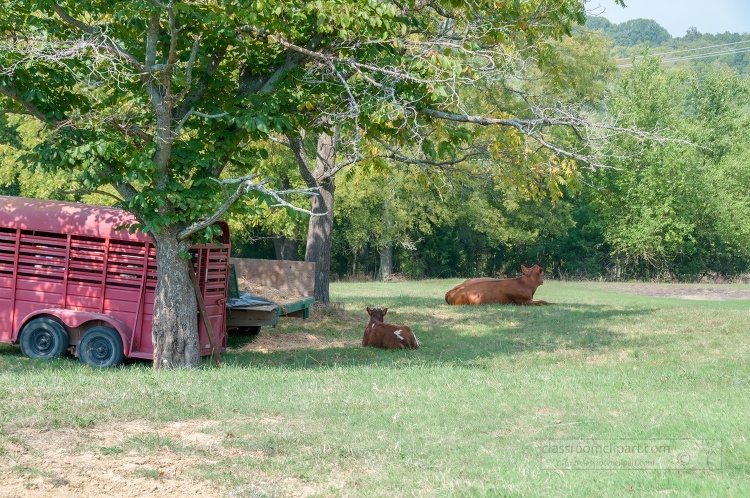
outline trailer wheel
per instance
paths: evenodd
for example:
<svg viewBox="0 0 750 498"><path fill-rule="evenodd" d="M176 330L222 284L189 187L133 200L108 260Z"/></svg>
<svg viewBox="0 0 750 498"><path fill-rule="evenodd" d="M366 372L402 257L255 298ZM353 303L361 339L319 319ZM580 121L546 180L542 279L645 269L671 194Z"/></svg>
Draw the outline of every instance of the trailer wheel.
<svg viewBox="0 0 750 498"><path fill-rule="evenodd" d="M83 336L78 346L78 357L80 361L90 366L106 368L117 366L124 361L123 343L119 334L116 330L110 327L102 326L97 326L88 330Z"/></svg>
<svg viewBox="0 0 750 498"><path fill-rule="evenodd" d="M20 334L20 345L22 354L28 358L49 359L59 358L65 353L68 347L69 341L67 333L63 325L54 319L43 317L30 320L23 328Z"/></svg>

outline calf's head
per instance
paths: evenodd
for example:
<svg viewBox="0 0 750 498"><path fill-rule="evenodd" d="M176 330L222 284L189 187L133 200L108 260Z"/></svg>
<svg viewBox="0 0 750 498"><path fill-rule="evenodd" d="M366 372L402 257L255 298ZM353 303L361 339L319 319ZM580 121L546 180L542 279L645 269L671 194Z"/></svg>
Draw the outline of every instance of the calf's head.
<svg viewBox="0 0 750 498"><path fill-rule="evenodd" d="M384 308L377 307L372 309L368 307L366 309L371 321L376 322L383 322L388 309Z"/></svg>

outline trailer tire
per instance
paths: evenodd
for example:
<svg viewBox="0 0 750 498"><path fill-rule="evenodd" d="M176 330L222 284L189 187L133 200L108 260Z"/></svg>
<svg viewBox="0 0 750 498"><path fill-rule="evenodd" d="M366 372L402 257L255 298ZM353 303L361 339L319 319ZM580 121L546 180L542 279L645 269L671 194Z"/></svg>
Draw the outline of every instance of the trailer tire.
<svg viewBox="0 0 750 498"><path fill-rule="evenodd" d="M88 330L83 336L78 346L78 357L80 361L90 366L95 367L107 368L119 365L124 361L123 343L119 334L114 328L103 326L97 326Z"/></svg>
<svg viewBox="0 0 750 498"><path fill-rule="evenodd" d="M68 347L69 339L65 327L59 322L51 318L41 317L29 321L23 328L20 333L20 345L22 354L28 358L45 359L51 359L58 358L64 355Z"/></svg>

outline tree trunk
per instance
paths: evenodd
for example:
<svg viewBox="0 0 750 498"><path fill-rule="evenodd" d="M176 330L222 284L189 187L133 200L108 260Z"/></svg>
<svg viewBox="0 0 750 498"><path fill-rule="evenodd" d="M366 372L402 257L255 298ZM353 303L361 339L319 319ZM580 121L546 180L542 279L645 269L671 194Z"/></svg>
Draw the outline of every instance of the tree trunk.
<svg viewBox="0 0 750 498"><path fill-rule="evenodd" d="M273 238L276 258L278 260L290 260L295 261L298 259L297 254L297 241L282 235Z"/></svg>
<svg viewBox="0 0 750 498"><path fill-rule="evenodd" d="M200 366L200 357L197 306L191 280L185 260L180 257L180 253L188 250L190 246L188 241L178 242L176 231L164 227L159 234L153 235L157 249L157 270L158 278L155 293L154 311L152 323L153 361L153 369L196 368Z"/></svg>
<svg viewBox="0 0 750 498"><path fill-rule="evenodd" d="M380 257L379 278L381 281L385 281L389 278L392 273L393 267L393 246L392 242L387 242L382 248L380 252Z"/></svg>
<svg viewBox="0 0 750 498"><path fill-rule="evenodd" d="M304 148L303 138L290 138L290 145L296 156L302 177L309 188L318 187L318 195L311 197L311 211L314 215L310 217L308 230L305 261L316 263L315 276L315 300L326 304L330 302L329 292L330 276L330 258L334 216L335 170L336 147L338 136L338 129L334 127L332 136L322 131L318 135L315 169L311 172L311 165Z"/></svg>
<svg viewBox="0 0 750 498"><path fill-rule="evenodd" d="M382 222L384 230L383 234L383 238L380 242L379 266L378 277L380 281L386 281L392 272L393 264L393 244L392 240L394 223L391 214L392 197L396 196L394 190L388 190L389 195L384 200L382 206L383 217Z"/></svg>
<svg viewBox="0 0 750 498"><path fill-rule="evenodd" d="M318 195L311 198L311 212L319 215L310 216L305 257L305 261L315 263L315 300L326 304L330 302L329 290L330 278L330 262L331 246L334 216L334 198L335 184L334 179L330 178L320 183Z"/></svg>

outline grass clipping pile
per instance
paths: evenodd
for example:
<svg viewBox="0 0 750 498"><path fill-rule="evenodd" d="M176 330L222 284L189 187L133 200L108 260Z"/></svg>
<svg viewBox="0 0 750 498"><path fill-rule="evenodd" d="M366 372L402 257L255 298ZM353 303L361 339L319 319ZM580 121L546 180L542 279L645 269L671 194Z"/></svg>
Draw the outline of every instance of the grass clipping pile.
<svg viewBox="0 0 750 498"><path fill-rule="evenodd" d="M317 302L310 307L310 317L303 322L298 318L281 319L275 328L263 327L258 335L249 343L239 348L239 352L250 352L269 353L305 349L319 349L357 347L361 344L361 331L352 329L351 324L361 322L362 317L346 311L341 304L335 303L327 305ZM291 328L297 329L301 326L305 328L305 332L290 331Z"/></svg>

